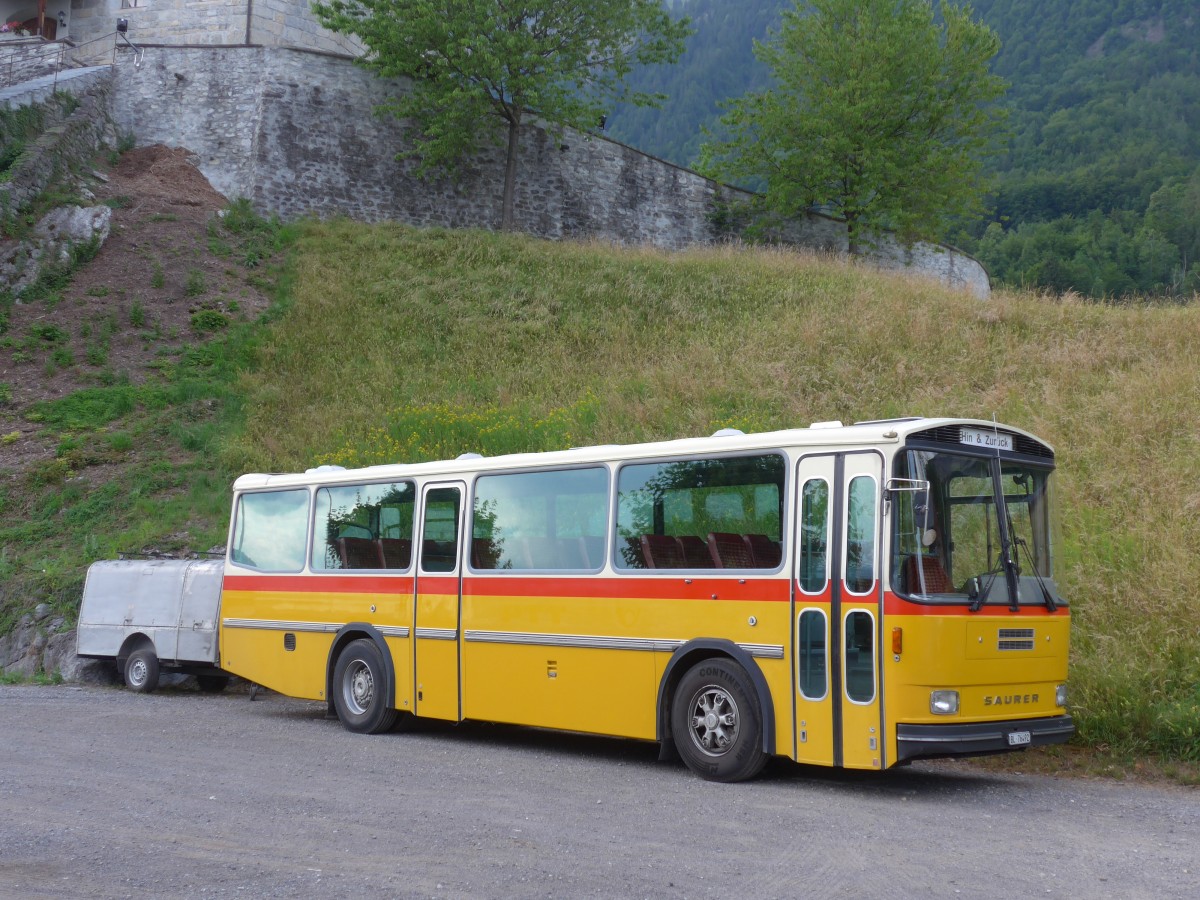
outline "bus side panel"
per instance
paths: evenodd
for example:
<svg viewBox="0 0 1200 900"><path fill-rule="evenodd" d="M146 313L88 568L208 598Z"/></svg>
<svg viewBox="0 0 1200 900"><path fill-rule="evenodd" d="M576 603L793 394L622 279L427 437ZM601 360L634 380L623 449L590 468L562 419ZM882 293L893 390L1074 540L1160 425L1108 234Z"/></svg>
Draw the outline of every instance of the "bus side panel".
<svg viewBox="0 0 1200 900"><path fill-rule="evenodd" d="M271 586L267 579L226 576L222 599L220 639L221 668L287 696L318 700L324 700L326 666L334 629L330 629L330 595L304 590L292 590L282 585ZM258 582L262 589L245 589L252 582Z"/></svg>
<svg viewBox="0 0 1200 900"><path fill-rule="evenodd" d="M756 649L751 653L775 657L757 659L771 689L779 752L791 754L790 671L784 658L788 626L787 581L778 580L649 578L611 578L544 579L501 576L467 579L463 602L463 717L517 723L645 739L656 737L656 707L659 681L675 647L694 638L722 638Z"/></svg>

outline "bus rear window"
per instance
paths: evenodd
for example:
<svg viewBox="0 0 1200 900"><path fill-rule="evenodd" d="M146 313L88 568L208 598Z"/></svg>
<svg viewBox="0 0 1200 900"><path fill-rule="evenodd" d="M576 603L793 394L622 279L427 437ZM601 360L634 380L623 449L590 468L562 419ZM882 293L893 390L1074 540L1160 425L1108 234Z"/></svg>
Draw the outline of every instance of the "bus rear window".
<svg viewBox="0 0 1200 900"><path fill-rule="evenodd" d="M305 489L248 493L240 495L231 543L230 559L234 564L271 572L297 572L303 570L306 551L309 510L309 492Z"/></svg>

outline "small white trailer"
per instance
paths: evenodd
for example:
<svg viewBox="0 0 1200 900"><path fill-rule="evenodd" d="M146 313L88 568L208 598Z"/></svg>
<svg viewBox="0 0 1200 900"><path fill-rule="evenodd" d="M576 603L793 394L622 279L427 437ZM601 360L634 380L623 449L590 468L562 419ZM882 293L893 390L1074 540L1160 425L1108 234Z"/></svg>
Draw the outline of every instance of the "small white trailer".
<svg viewBox="0 0 1200 900"><path fill-rule="evenodd" d="M223 560L121 560L96 562L88 568L77 631L77 654L82 657L114 660L128 687L137 693L154 691L162 671L195 675L202 691L219 692L226 687L230 676L219 668L218 622L223 566Z"/></svg>

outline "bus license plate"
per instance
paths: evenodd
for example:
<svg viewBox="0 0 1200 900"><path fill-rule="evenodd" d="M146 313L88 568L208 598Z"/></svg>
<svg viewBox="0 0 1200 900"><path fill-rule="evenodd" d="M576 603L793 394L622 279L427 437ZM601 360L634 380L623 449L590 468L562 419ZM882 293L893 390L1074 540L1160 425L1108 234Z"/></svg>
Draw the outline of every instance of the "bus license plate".
<svg viewBox="0 0 1200 900"><path fill-rule="evenodd" d="M1016 746L1029 745L1031 742L1031 732L1027 731L1018 731L1008 733L1007 737L1009 746Z"/></svg>

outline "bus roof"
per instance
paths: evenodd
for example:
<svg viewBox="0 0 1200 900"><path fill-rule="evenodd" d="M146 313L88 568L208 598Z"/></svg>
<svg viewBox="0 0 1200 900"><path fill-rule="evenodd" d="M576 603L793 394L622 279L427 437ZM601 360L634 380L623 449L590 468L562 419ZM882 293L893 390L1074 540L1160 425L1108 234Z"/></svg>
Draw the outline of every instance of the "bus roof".
<svg viewBox="0 0 1200 900"><path fill-rule="evenodd" d="M1050 450L1049 445L1025 430L1000 423L975 419L910 417L860 422L848 426L838 422L818 422L808 427L748 434L732 429L723 429L712 436L620 445L615 444L580 447L562 451L532 452L489 457L467 454L456 459L416 463L396 463L349 469L336 466L324 466L301 473L254 473L241 475L234 484L235 490L294 485L352 483L367 480L428 476L453 477L488 471L562 466L640 459L666 458L711 453L732 453L778 448L801 448L867 447L899 444L910 434L948 426L964 426L987 430L999 429L1024 436Z"/></svg>

